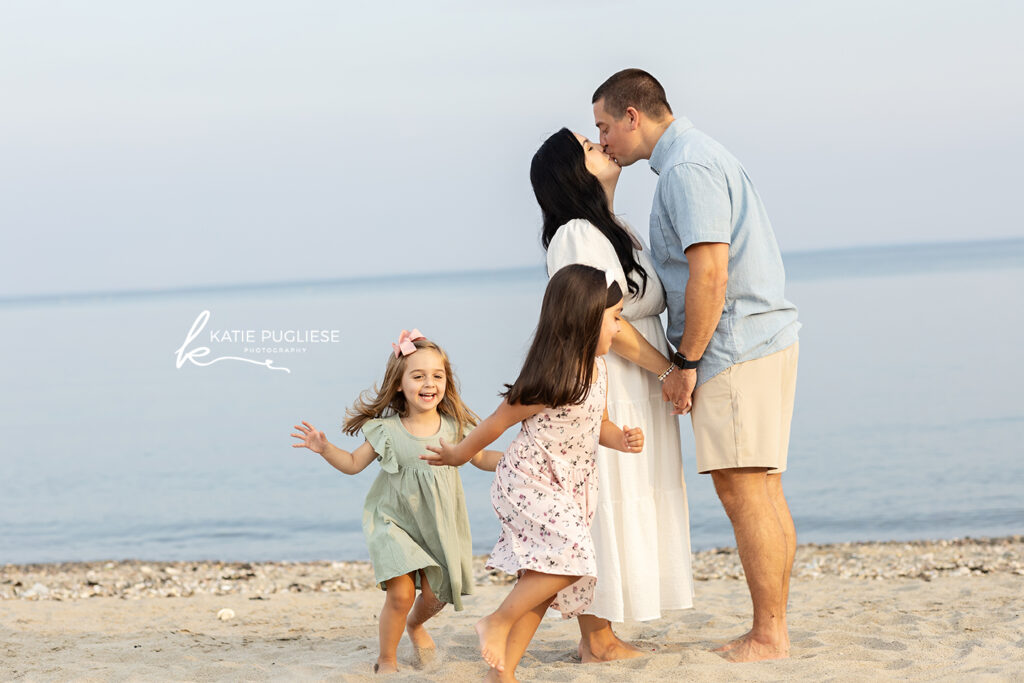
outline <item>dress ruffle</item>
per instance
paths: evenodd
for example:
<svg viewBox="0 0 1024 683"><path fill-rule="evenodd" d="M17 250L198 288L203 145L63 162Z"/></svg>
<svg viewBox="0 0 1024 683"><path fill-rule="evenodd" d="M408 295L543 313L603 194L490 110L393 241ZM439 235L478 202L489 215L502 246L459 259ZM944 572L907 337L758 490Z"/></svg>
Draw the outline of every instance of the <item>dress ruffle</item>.
<svg viewBox="0 0 1024 683"><path fill-rule="evenodd" d="M362 431L366 439L377 454L377 459L382 470L391 474L395 474L400 470L391 441L390 433L385 424L383 419L378 418L367 421L362 427Z"/></svg>

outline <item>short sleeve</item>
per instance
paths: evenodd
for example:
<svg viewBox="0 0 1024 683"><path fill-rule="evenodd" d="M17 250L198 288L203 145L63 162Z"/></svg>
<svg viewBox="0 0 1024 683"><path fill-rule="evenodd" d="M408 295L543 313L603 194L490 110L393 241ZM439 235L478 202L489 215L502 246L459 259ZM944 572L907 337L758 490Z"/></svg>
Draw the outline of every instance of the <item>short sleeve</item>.
<svg viewBox="0 0 1024 683"><path fill-rule="evenodd" d="M591 222L581 219L573 219L560 227L552 238L547 250L547 270L549 279L556 272L567 265L576 264L588 265L603 271L610 271L624 294L628 292L626 277L614 248L609 240Z"/></svg>
<svg viewBox="0 0 1024 683"><path fill-rule="evenodd" d="M707 242L731 244L732 206L725 177L707 166L693 163L682 163L671 168L661 182L665 188L662 199L669 218L680 239L683 251L693 244Z"/></svg>
<svg viewBox="0 0 1024 683"><path fill-rule="evenodd" d="M391 433L384 419L372 419L363 424L362 431L366 439L377 454L377 459L380 463L381 468L386 472L394 474L398 472L398 464L391 440Z"/></svg>

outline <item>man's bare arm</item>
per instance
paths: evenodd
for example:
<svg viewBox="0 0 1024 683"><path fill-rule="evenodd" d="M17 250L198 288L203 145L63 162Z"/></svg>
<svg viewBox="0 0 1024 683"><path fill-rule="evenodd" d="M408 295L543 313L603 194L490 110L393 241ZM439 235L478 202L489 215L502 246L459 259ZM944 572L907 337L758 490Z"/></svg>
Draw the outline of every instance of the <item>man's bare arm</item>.
<svg viewBox="0 0 1024 683"><path fill-rule="evenodd" d="M685 325L678 351L691 360L700 359L716 329L724 309L728 276L729 245L722 243L699 243L690 246L685 252L689 266L689 274L685 292Z"/></svg>
<svg viewBox="0 0 1024 683"><path fill-rule="evenodd" d="M729 245L724 243L699 243L690 246L685 252L689 266L689 275L685 292L685 321L683 334L678 350L689 360L700 360L716 329L724 309L728 276L728 263ZM696 385L696 369L685 370L675 369L663 385L663 396L674 404L673 414L684 415L692 408L692 393Z"/></svg>

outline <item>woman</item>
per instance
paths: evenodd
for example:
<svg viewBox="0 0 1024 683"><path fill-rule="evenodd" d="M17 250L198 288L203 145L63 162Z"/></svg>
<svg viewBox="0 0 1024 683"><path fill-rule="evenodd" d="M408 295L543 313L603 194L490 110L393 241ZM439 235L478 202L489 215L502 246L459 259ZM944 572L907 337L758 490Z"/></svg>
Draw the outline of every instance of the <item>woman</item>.
<svg viewBox="0 0 1024 683"><path fill-rule="evenodd" d="M533 157L530 179L543 216L542 242L547 252L548 277L567 264L581 263L611 272L625 294L624 322L608 356L608 415L613 422L642 428L647 440L642 454L625 454L600 447L598 455L599 499L592 530L597 555L598 579L594 603L578 620L581 633L579 653L583 663L640 656L643 652L615 636L610 621L659 619L662 610L693 607L688 511L682 472L678 422L663 399L658 376L670 366L668 346L659 317L666 305L662 286L649 255L639 238L613 215L613 197L621 168L596 144L564 128L548 138Z"/></svg>

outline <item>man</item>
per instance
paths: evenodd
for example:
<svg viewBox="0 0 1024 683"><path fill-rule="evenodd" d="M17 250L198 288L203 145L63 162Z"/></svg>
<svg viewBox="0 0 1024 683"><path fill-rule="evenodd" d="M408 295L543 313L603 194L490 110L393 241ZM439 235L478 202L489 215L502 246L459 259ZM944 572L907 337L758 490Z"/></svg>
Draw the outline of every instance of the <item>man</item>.
<svg viewBox="0 0 1024 683"><path fill-rule="evenodd" d="M753 625L749 632L715 650L734 662L788 657L789 647L786 608L796 540L795 528L782 490L781 473L785 470L795 387L799 328L796 308L783 297L784 271L779 249L762 203L743 168L731 154L684 118L674 119L662 86L648 72L629 68L612 75L592 96L595 121L606 152L623 167L645 158L659 177L651 214L650 241L656 269L666 290L669 340L678 351L664 379L663 396L674 403L676 414L691 413L699 472L711 474L717 493L732 524L753 605Z"/></svg>

